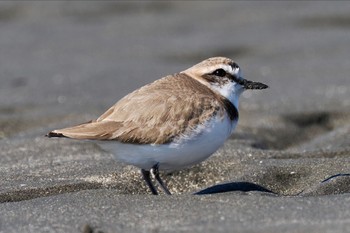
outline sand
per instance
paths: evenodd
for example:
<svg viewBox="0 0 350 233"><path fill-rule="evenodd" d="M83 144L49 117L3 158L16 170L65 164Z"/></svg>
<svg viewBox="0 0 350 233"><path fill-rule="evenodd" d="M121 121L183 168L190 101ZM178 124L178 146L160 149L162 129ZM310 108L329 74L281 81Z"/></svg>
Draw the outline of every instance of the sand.
<svg viewBox="0 0 350 233"><path fill-rule="evenodd" d="M350 232L350 99L349 56L350 4L346 2L171 2L118 3L72 2L0 2L0 165L0 232L273 232ZM48 131L93 119L130 91L165 75L181 71L202 60L214 56L226 56L234 59L242 67L245 78L266 83L270 86L268 90L244 93L240 102L240 120L236 131L223 147L207 160L196 166L170 174L161 174L173 195L152 196L142 180L138 169L114 161L111 156L92 143L43 137Z"/></svg>

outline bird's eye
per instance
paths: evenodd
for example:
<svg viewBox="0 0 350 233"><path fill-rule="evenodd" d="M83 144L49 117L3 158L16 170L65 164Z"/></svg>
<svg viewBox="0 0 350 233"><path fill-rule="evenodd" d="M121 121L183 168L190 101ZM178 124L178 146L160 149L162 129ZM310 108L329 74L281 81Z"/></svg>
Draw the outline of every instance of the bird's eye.
<svg viewBox="0 0 350 233"><path fill-rule="evenodd" d="M217 76L222 77L226 76L226 71L222 69L218 69L214 71L213 74Z"/></svg>

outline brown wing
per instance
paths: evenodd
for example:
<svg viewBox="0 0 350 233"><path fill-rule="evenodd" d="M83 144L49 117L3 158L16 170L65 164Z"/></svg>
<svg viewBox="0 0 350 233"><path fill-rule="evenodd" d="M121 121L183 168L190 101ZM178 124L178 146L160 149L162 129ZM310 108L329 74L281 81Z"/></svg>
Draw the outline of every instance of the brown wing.
<svg viewBox="0 0 350 233"><path fill-rule="evenodd" d="M104 140L108 139L112 137L112 132L119 129L121 124L118 122L109 121L101 122L94 122L93 121L79 125L67 128L56 130L53 131L47 134L48 137L65 137L77 139L95 139Z"/></svg>
<svg viewBox="0 0 350 233"><path fill-rule="evenodd" d="M113 140L117 140L123 142L143 144L162 144L170 142L177 136L184 133L189 129L195 127L197 123L203 122L221 109L219 104L220 100L214 92L204 85L190 77L184 74L176 74L158 80L135 91L124 97L102 115L95 121L69 128L51 131L51 136L63 136L78 139Z"/></svg>

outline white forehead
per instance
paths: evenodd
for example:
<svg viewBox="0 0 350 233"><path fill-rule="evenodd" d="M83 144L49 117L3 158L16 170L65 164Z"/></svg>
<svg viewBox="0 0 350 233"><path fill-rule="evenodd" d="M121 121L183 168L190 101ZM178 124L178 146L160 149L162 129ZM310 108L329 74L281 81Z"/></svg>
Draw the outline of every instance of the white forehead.
<svg viewBox="0 0 350 233"><path fill-rule="evenodd" d="M203 67L203 73L211 73L218 69L222 69L226 71L228 73L233 74L231 75L236 75L240 73L240 68L238 67L234 69L231 65L227 64L214 64L216 65L206 66L208 67Z"/></svg>

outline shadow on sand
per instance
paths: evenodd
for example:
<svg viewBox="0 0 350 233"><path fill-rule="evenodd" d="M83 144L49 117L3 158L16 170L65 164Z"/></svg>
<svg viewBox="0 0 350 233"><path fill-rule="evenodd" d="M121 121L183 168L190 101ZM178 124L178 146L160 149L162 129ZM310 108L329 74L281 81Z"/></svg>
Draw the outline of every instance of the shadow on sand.
<svg viewBox="0 0 350 233"><path fill-rule="evenodd" d="M202 190L193 194L197 195L214 194L221 193L235 191L248 192L253 191L257 191L271 193L275 193L259 185L249 182L230 182L232 183L228 183L216 185L210 187Z"/></svg>

